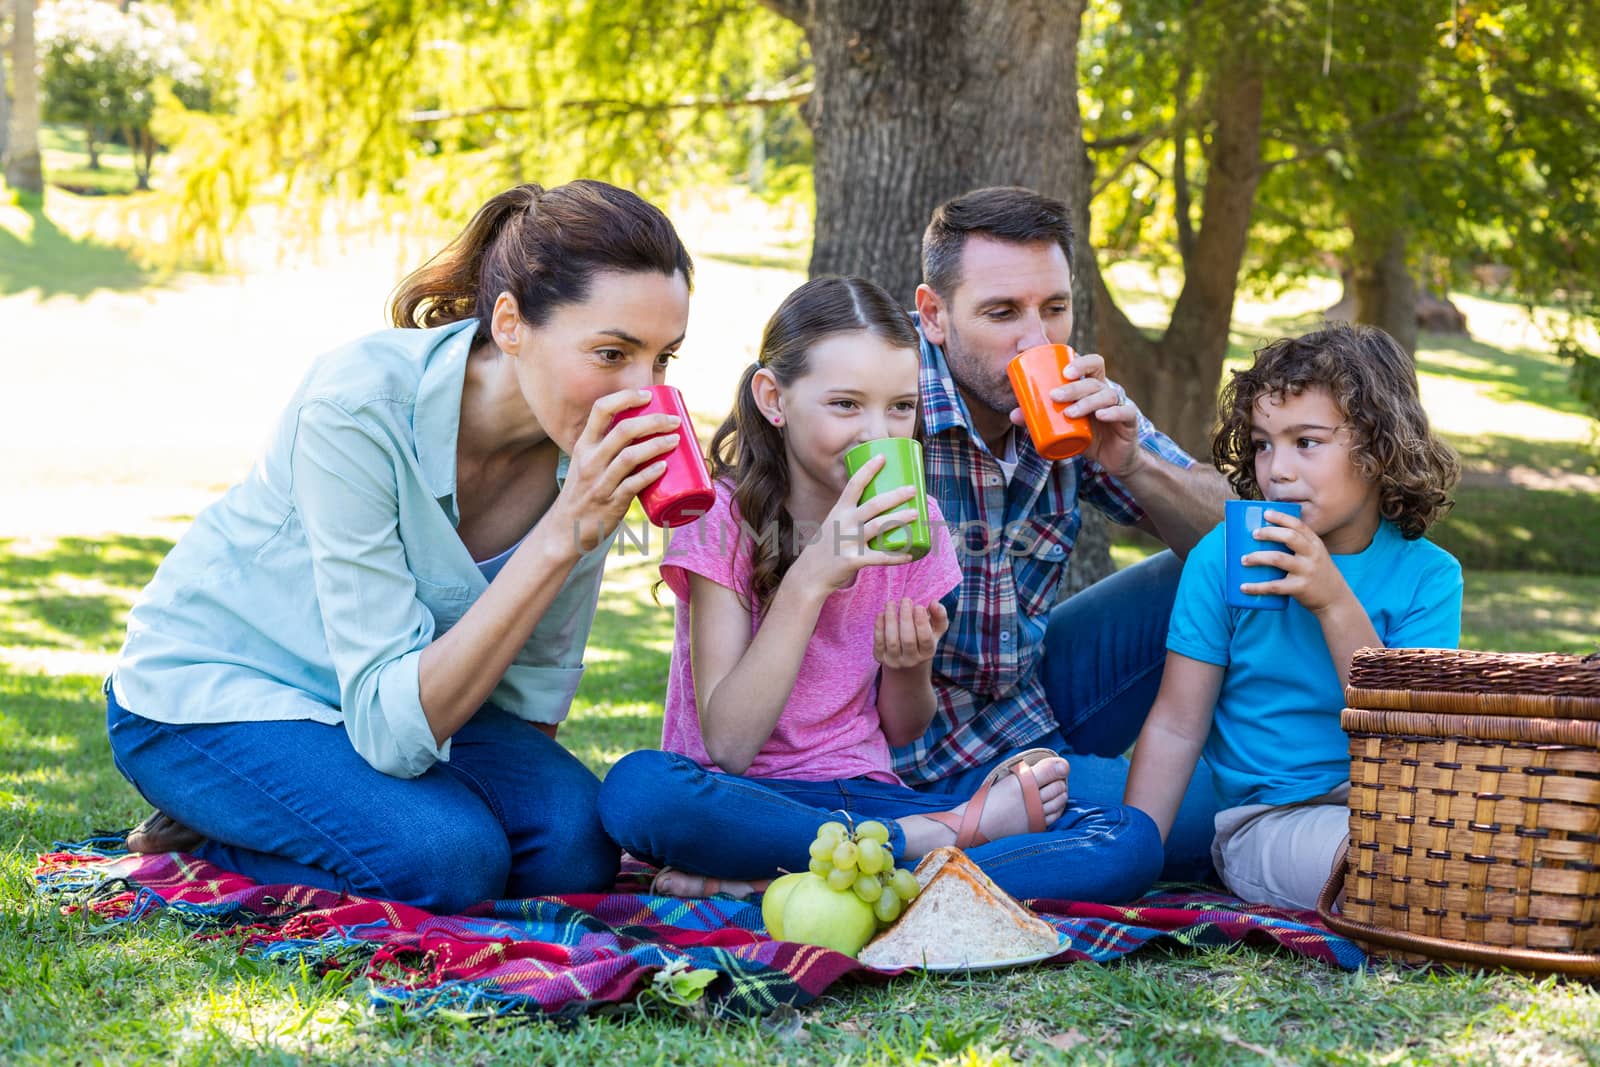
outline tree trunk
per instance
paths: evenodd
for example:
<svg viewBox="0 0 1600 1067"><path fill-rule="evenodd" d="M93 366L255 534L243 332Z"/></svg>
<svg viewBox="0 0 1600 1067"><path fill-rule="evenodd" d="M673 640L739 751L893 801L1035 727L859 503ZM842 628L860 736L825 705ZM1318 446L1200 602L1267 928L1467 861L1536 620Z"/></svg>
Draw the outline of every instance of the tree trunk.
<svg viewBox="0 0 1600 1067"><path fill-rule="evenodd" d="M815 88L805 111L814 136L817 215L811 273L857 273L873 278L908 305L921 278L920 241L933 207L950 197L985 185L1023 185L1072 204L1079 233L1074 294L1079 304L1074 345L1093 346L1093 258L1087 243L1088 194L1086 157L1077 102L1077 44L1085 0L931 0L907 5L901 0L812 0L804 19L815 69ZM797 4L773 4L780 13L793 14Z"/></svg>
<svg viewBox="0 0 1600 1067"><path fill-rule="evenodd" d="M34 25L35 0L15 0L11 51L14 94L4 167L5 180L12 189L39 195L43 194L43 173L39 147L40 105L38 90Z"/></svg>
<svg viewBox="0 0 1600 1067"><path fill-rule="evenodd" d="M1216 417L1217 390L1229 342L1231 316L1259 180L1263 79L1244 54L1218 66L1223 73L1212 89L1215 99L1199 228L1190 238L1183 285L1168 324L1159 338L1150 338L1127 318L1101 282L1096 307L1100 329L1100 347L1112 376L1121 381L1151 420L1198 459L1209 456L1209 436Z"/></svg>
<svg viewBox="0 0 1600 1067"><path fill-rule="evenodd" d="M89 160L87 169L94 170L101 169L96 127L93 122L85 123L86 148Z"/></svg>
<svg viewBox="0 0 1600 1067"><path fill-rule="evenodd" d="M1328 320L1367 324L1383 328L1414 356L1419 332L1467 334L1466 316L1447 297L1436 296L1419 287L1407 267L1405 251L1406 239L1404 231L1389 231L1388 236L1376 239L1351 222L1354 239L1346 263L1340 268L1343 289L1340 300L1323 313Z"/></svg>
<svg viewBox="0 0 1600 1067"><path fill-rule="evenodd" d="M153 172L154 157L159 147L155 136L147 125L141 132L143 161L143 170L140 178L139 189L146 191L150 190L150 179Z"/></svg>
<svg viewBox="0 0 1600 1067"><path fill-rule="evenodd" d="M1376 232L1366 232L1353 223L1349 285L1354 291L1354 322L1380 327L1390 334L1407 352L1414 355L1417 341L1417 289L1406 260L1406 233L1400 228L1384 228Z"/></svg>
<svg viewBox="0 0 1600 1067"><path fill-rule="evenodd" d="M1071 343L1082 351L1095 351L1097 265L1089 242L1089 169L1077 99L1077 48L1085 0L767 0L768 7L800 24L807 34L815 70L814 89L804 112L814 134L816 218L810 274L857 274L874 279L908 307L921 277L920 240L934 206L958 194L987 185L1022 185L1070 204L1076 232L1073 291L1076 314ZM1113 571L1105 540L1091 534L1073 554L1073 567L1091 580Z"/></svg>
<svg viewBox="0 0 1600 1067"><path fill-rule="evenodd" d="M130 126L123 126L124 138L129 148L136 180L136 190L141 191L150 191L150 171L153 163L153 137L146 128L137 128Z"/></svg>
<svg viewBox="0 0 1600 1067"><path fill-rule="evenodd" d="M11 99L7 75L8 64L7 55L9 44L0 46L0 162L6 158L6 149L9 139Z"/></svg>

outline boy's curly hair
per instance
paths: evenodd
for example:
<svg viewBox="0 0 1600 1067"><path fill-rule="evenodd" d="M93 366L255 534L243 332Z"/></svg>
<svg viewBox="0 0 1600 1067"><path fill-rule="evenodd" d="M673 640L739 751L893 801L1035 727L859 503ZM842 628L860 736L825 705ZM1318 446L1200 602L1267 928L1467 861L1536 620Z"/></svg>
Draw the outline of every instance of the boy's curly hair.
<svg viewBox="0 0 1600 1067"><path fill-rule="evenodd" d="M1332 323L1300 337L1279 340L1258 350L1251 368L1233 373L1220 398L1218 426L1211 441L1215 463L1242 499L1263 499L1256 477L1251 432L1255 404L1264 397L1284 398L1317 387L1326 389L1353 429L1352 456L1359 469L1379 487L1381 516L1394 522L1406 539L1417 539L1455 503L1449 494L1460 474L1457 455L1433 433L1421 404L1413 360L1389 334L1374 327Z"/></svg>

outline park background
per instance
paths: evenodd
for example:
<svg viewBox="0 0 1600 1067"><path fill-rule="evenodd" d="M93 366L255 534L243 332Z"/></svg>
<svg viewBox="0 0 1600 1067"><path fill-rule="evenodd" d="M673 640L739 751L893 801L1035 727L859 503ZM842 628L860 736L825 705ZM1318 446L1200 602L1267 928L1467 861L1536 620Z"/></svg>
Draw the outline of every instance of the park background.
<svg viewBox="0 0 1600 1067"><path fill-rule="evenodd" d="M1386 327L1416 352L1425 403L1466 467L1457 507L1435 534L1466 566L1466 648L1591 652L1600 638L1597 305L1600 269L1600 12L1576 1L1233 0L661 0L474 2L189 0L172 5L0 2L5 175L0 221L0 1061L485 1062L492 1060L710 1062L1593 1062L1600 1053L1600 997L1587 985L1506 975L1417 973L1384 966L1353 976L1254 949L1146 952L1122 964L839 987L796 1017L734 1024L651 1001L573 1024L373 1014L360 978L256 962L159 921L105 930L33 893L33 858L55 841L132 824L143 805L110 766L99 693L133 598L195 513L246 471L274 416L316 354L383 324L386 295L490 194L516 181L601 177L637 188L669 209L697 261L688 343L670 373L709 432L777 301L809 273L865 273L910 302L918 236L933 203L978 184L1023 183L1067 199L1079 214L1076 346L1100 351L1145 410L1200 455L1221 375L1267 339L1313 327L1329 310ZM671 609L652 600L650 560L614 559L566 742L599 773L627 750L657 744ZM1096 534L1081 554L1076 582L1152 551L1138 536Z"/></svg>

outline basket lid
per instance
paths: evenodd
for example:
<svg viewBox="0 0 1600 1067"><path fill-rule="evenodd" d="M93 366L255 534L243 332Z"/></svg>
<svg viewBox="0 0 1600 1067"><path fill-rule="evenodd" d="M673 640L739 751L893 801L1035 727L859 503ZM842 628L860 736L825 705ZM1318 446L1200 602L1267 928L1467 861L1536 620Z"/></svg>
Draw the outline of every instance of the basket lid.
<svg viewBox="0 0 1600 1067"><path fill-rule="evenodd" d="M1361 649L1353 657L1346 702L1353 708L1600 719L1600 653L1586 657L1548 653L1511 653L1440 649Z"/></svg>

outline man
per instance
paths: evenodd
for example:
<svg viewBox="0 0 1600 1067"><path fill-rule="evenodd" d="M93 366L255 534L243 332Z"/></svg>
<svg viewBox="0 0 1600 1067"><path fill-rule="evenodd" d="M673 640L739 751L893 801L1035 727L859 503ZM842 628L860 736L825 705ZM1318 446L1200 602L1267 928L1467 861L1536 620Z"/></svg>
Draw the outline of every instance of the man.
<svg viewBox="0 0 1600 1067"><path fill-rule="evenodd" d="M1095 354L1080 354L1052 397L1093 422L1095 440L1082 456L1054 462L1040 458L1024 428L1005 370L1009 360L1028 347L1067 342L1072 329L1072 230L1066 205L1025 189L994 186L969 192L936 208L923 240L924 281L915 294L922 348L921 398L928 488L947 518L962 558L963 582L945 601L952 621L935 657L936 718L923 738L896 751L896 770L913 786L970 793L997 762L1025 747L1046 746L1069 757L1071 796L1093 804L1120 804L1128 769L1123 753L1134 741L1159 686L1168 620L1184 554L1222 518L1226 484L1218 472L1193 460L1145 418ZM1081 522L1083 500L1117 521L1145 529L1171 548L1056 605L1056 595ZM1167 878L1200 878L1209 875L1214 798L1202 763L1167 843Z"/></svg>

